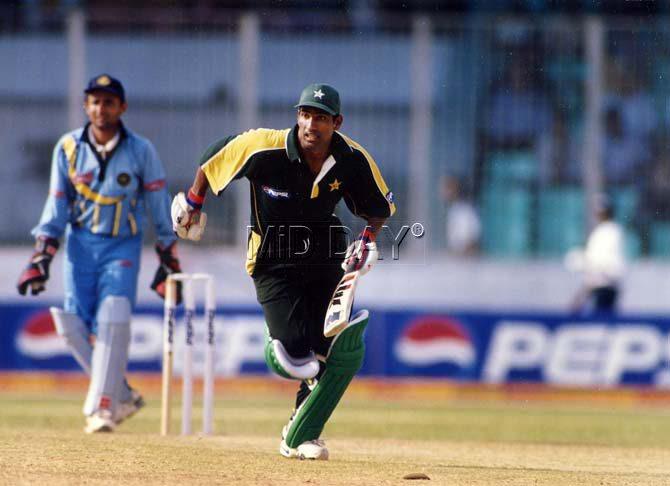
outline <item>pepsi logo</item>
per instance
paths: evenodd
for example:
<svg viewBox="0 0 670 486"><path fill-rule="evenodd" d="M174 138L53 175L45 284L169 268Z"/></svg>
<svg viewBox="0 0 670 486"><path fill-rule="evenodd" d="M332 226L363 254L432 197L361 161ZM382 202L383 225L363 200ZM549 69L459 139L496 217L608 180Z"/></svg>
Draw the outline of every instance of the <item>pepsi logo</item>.
<svg viewBox="0 0 670 486"><path fill-rule="evenodd" d="M423 316L412 321L406 326L394 347L394 354L402 362L411 366L418 367L431 366L442 363L454 364L464 368L475 363L476 352L470 336L464 326L458 321L452 318L439 316Z"/></svg>
<svg viewBox="0 0 670 486"><path fill-rule="evenodd" d="M262 186L263 191L271 197L275 199L288 199L291 197L290 196L289 192L285 191L281 191L270 187L266 185Z"/></svg>
<svg viewBox="0 0 670 486"><path fill-rule="evenodd" d="M27 320L17 335L16 340L17 349L23 354L31 358L44 359L64 355L69 355L67 347L64 341L57 333L50 313L47 309L34 314Z"/></svg>

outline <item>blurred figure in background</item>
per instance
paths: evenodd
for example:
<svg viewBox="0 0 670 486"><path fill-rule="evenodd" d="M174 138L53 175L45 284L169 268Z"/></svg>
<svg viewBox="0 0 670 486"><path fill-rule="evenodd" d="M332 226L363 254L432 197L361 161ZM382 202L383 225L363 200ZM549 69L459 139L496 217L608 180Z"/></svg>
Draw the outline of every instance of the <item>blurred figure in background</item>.
<svg viewBox="0 0 670 486"><path fill-rule="evenodd" d="M460 256L471 256L478 253L481 233L481 222L477 211L469 199L464 196L461 183L458 178L448 175L441 180L441 192L442 198L446 205L446 242L449 253Z"/></svg>
<svg viewBox="0 0 670 486"><path fill-rule="evenodd" d="M577 249L572 250L566 255L565 262L567 268L573 271L583 272L584 283L573 299L571 306L573 312L581 314L590 314L594 313L611 315L615 312L620 292L620 286L626 265L624 235L624 230L614 219L614 214L612 202L606 195L600 195L597 205L596 214L597 223L588 237L585 250Z"/></svg>
<svg viewBox="0 0 670 486"><path fill-rule="evenodd" d="M657 132L659 123L654 100L649 88L645 66L637 59L631 59L626 56L613 56L608 64L606 73L607 77L608 91L605 100L606 106L616 106L620 111L623 130L626 135L646 144L650 143Z"/></svg>
<svg viewBox="0 0 670 486"><path fill-rule="evenodd" d="M542 74L541 63L532 50L517 48L507 63L503 77L494 81L483 98L483 105L480 111L481 118L477 144L479 149L475 167L475 193L479 195L495 165L494 160L499 160L501 165L495 171L503 173L516 170L513 163L517 155L532 157L540 135L551 131L553 116L553 108L549 91Z"/></svg>
<svg viewBox="0 0 670 486"><path fill-rule="evenodd" d="M534 61L520 56L512 58L508 66L503 79L494 87L488 98L488 104L484 107L483 136L482 141L489 150L515 150L532 149L539 134L543 133L551 129L553 115L551 102Z"/></svg>
<svg viewBox="0 0 670 486"><path fill-rule="evenodd" d="M581 142L581 135L570 129L566 112L562 110L555 110L551 129L542 133L538 138L535 149L538 162L538 181L541 187L551 187L569 184L578 184L581 176L580 158Z"/></svg>
<svg viewBox="0 0 670 486"><path fill-rule="evenodd" d="M651 256L667 256L670 249L670 144L665 133L658 133L654 145L654 157L649 170L649 176L642 178L640 197L640 211L635 214L637 224L643 237L642 242L646 247L646 252Z"/></svg>
<svg viewBox="0 0 670 486"><path fill-rule="evenodd" d="M646 181L645 190L642 195L643 201L643 216L647 219L663 221L670 221L670 145L665 136L659 136L656 144L655 157L650 169L651 176Z"/></svg>
<svg viewBox="0 0 670 486"><path fill-rule="evenodd" d="M605 111L603 150L603 172L608 185L631 185L637 183L640 173L646 174L651 158L651 150L648 142L626 131L624 127L621 112L617 107L610 107Z"/></svg>

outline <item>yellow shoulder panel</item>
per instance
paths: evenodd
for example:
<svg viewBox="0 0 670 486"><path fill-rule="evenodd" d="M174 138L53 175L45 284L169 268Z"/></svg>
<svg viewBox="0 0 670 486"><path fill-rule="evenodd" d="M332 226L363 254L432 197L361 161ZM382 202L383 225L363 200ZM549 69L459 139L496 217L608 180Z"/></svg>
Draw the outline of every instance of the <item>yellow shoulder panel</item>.
<svg viewBox="0 0 670 486"><path fill-rule="evenodd" d="M337 132L342 136L349 146L361 152L365 157L369 165L378 189L383 197L385 198L389 191L389 190L375 161L371 155L359 144L342 133ZM392 217L396 210L394 202L389 202L390 214Z"/></svg>
<svg viewBox="0 0 670 486"><path fill-rule="evenodd" d="M100 205L111 205L116 204L122 200L124 196L113 197L105 196L90 189L90 187L83 182L77 182L76 177L76 173L77 143L75 137L71 135L67 135L63 140L62 147L68 161L68 174L73 185L76 191L86 199Z"/></svg>
<svg viewBox="0 0 670 486"><path fill-rule="evenodd" d="M208 180L210 187L215 194L226 188L229 183L234 179L255 154L268 150L285 148L287 135L290 130L255 129L242 133L231 141L201 166Z"/></svg>
<svg viewBox="0 0 670 486"><path fill-rule="evenodd" d="M68 161L70 167L74 170L74 165L76 157L76 141L73 135L68 135L63 139L62 147Z"/></svg>

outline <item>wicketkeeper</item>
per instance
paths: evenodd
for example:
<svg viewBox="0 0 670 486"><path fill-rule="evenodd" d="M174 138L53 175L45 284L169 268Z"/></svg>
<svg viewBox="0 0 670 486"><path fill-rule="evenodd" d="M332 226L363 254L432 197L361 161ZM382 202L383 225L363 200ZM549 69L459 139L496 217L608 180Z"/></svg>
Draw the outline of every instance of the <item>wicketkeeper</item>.
<svg viewBox="0 0 670 486"><path fill-rule="evenodd" d="M127 107L124 88L118 80L105 74L92 78L84 92L84 106L89 122L84 127L62 135L53 152L49 193L39 224L31 231L36 240L36 250L17 285L20 295L42 293L49 276L49 266L59 247L59 239L65 234L65 300L63 309L52 307L51 311L57 331L65 340L75 359L90 376L90 384L83 409L87 433L111 431L122 421L137 412L144 404L141 395L129 387L125 379L129 348L131 311L135 303L145 212L149 208L158 240L156 248L160 262L152 287L163 297L166 275L181 271L176 252L176 240L170 220L170 199L166 188L165 171L156 151L149 141L126 128L120 120Z"/></svg>
<svg viewBox="0 0 670 486"><path fill-rule="evenodd" d="M194 182L187 194L179 193L172 203L173 227L180 237L199 240L207 222L202 209L207 189L219 196L234 179L245 177L249 180L251 197L251 223L248 240L247 270L254 281L258 301L263 307L268 333L265 355L268 367L283 377L300 381L295 410L282 432L280 451L285 457L328 459L328 451L320 437L324 426L362 363L364 352L363 333L368 321L367 311L359 312L337 336L325 339L323 332L324 318L333 292L343 274L343 265L349 270L369 270L376 257L375 237L385 220L395 212L394 200L374 160L362 146L337 131L343 122L338 91L326 84L311 84L304 89L297 105L297 125L285 130L257 129L219 140L209 147L201 158ZM367 227L347 249L347 234L333 211L342 198L353 213L366 220Z"/></svg>

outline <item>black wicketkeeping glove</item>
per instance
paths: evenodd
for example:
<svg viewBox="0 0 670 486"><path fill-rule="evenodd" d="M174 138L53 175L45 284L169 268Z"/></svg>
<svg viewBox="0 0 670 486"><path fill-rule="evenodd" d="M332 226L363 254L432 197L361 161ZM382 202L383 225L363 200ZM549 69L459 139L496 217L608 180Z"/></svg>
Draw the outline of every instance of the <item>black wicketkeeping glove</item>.
<svg viewBox="0 0 670 486"><path fill-rule="evenodd" d="M35 247L35 251L28 265L20 275L17 287L19 294L26 295L29 286L32 295L36 295L45 290L45 284L49 277L49 266L59 247L59 243L56 239L44 236L40 236L36 241Z"/></svg>
<svg viewBox="0 0 670 486"><path fill-rule="evenodd" d="M155 249L159 258L159 267L155 274L151 287L162 299L165 299L166 289L166 281L168 276L174 273L180 273L181 269L179 261L176 255L176 241L170 245L166 247L156 244ZM177 304L182 302L181 282L177 282L176 287L176 300Z"/></svg>

